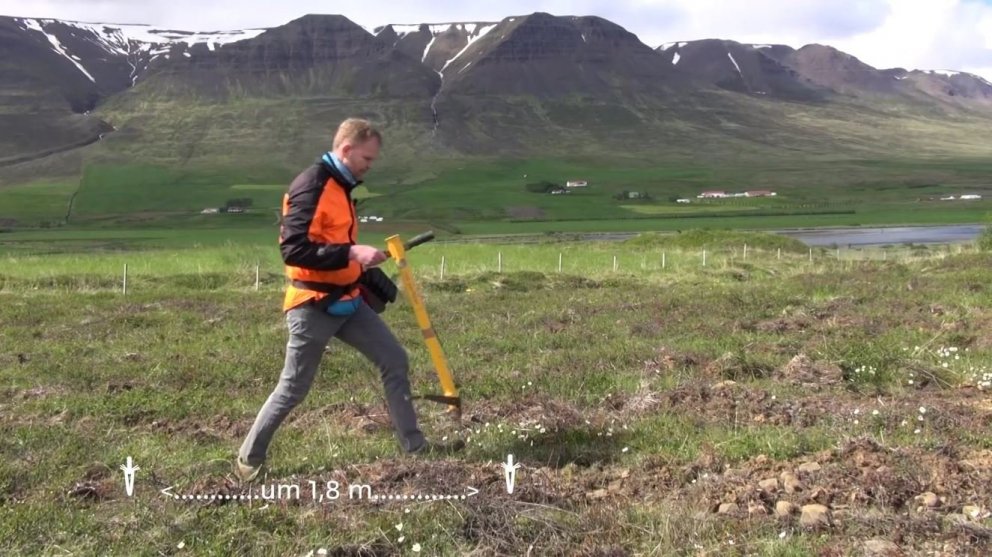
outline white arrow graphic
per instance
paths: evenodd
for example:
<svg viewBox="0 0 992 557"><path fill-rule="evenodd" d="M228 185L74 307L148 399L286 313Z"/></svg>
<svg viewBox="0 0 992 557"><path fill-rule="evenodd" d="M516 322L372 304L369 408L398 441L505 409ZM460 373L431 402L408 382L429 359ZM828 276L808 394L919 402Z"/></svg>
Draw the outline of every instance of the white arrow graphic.
<svg viewBox="0 0 992 557"><path fill-rule="evenodd" d="M131 456L126 456L126 465L121 465L120 468L124 474L126 494L130 497L133 496L135 475L140 469L140 467L134 466L133 460Z"/></svg>
<svg viewBox="0 0 992 557"><path fill-rule="evenodd" d="M272 497L267 497L251 492L240 494L186 494L182 495L172 492L175 486L170 486L159 491L163 496L169 499L188 502L195 501L203 502L216 501L228 501L243 502L267 500L272 500ZM467 486L467 492L462 494L428 494L392 495L374 494L364 499L371 501L428 501L451 500L464 500L478 494L480 490L471 486ZM307 500L304 496L301 500Z"/></svg>
<svg viewBox="0 0 992 557"><path fill-rule="evenodd" d="M404 501L425 500L464 500L479 493L479 490L471 486L467 486L468 494L452 495L440 495L436 494L430 495L421 494L413 495L373 495L371 500L387 501L400 500Z"/></svg>
<svg viewBox="0 0 992 557"><path fill-rule="evenodd" d="M515 464L513 460L513 455L509 454L507 457L507 462L502 465L503 466L507 492L509 494L513 493L516 476L516 471L522 466L519 464Z"/></svg>

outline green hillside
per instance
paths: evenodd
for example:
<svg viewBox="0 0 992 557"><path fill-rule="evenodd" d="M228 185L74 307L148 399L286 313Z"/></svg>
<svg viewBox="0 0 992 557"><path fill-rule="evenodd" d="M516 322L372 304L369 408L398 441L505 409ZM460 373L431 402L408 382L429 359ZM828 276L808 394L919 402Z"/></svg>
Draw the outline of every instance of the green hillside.
<svg viewBox="0 0 992 557"><path fill-rule="evenodd" d="M48 180L34 178L65 171L37 161L31 180L8 171L0 193L0 220L9 228L66 225L72 226L213 223L198 216L203 208L223 206L231 199L252 199L247 221L269 224L287 181L329 147L335 123L352 114L371 118L385 129L384 155L366 181L372 198L362 210L395 221L425 222L453 231L502 231L522 223L527 231L583 230L572 222L585 219L593 230L642 230L708 226L779 226L814 215L818 224L969 222L983 219L985 203L936 203L941 195L986 192L992 170L992 116L947 107L926 112L919 107L851 100L826 104L799 104L710 91L696 96L598 106L583 104L581 97L566 100L451 98L439 105L440 127L435 131L428 105L416 99L379 99L230 97L225 100L163 97L147 82L113 98L97 112L118 130L83 151L79 178ZM735 192L756 189L777 191L776 198L699 201L694 197L707 188ZM573 179L588 180L589 188L555 196L527 191L527 183L546 181L561 185ZM635 191L640 199L615 199ZM676 198L691 198L691 204L675 204Z"/></svg>

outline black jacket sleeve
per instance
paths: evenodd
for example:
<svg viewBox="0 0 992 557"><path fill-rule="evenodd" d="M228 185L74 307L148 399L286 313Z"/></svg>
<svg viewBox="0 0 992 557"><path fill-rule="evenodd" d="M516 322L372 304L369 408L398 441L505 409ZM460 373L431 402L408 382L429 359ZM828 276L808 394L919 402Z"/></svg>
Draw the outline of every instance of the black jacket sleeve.
<svg viewBox="0 0 992 557"><path fill-rule="evenodd" d="M290 186L288 194L288 210L283 218L280 237L280 250L284 262L288 265L316 270L336 270L348 267L349 261L350 243L342 244L326 244L314 242L309 238L309 230L314 217L321 194L329 175L321 164L315 164L294 179Z"/></svg>

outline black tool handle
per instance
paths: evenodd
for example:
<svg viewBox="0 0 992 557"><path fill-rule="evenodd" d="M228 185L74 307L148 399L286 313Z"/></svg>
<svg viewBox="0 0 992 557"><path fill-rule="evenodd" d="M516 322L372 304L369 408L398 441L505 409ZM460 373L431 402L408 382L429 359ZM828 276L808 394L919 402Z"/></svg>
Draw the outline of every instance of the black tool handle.
<svg viewBox="0 0 992 557"><path fill-rule="evenodd" d="M434 239L434 235L433 231L429 231L420 234L412 238L404 243L404 250L409 250L419 245L427 242Z"/></svg>

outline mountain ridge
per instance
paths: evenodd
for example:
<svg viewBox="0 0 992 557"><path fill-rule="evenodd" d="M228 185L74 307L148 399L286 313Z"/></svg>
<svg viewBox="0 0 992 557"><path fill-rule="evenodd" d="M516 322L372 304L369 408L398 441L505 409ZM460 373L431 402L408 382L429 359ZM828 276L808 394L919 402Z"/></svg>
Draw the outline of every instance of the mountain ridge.
<svg viewBox="0 0 992 557"><path fill-rule="evenodd" d="M423 156L511 156L593 152L598 142L618 152L704 157L693 145L715 145L738 156L820 151L826 146L848 153L897 151L922 147L944 153L945 144L903 134L907 126L930 130L951 148L985 153L986 136L969 132L965 140L937 128L946 122L955 125L970 118L992 119L992 83L964 72L872 68L855 57L825 45L750 45L719 39L681 41L652 48L618 24L597 16L559 16L538 12L497 21L388 24L370 30L340 15L310 14L276 27L231 31L191 32L134 24L106 24L0 17L0 125L14 131L0 140L0 165L18 166L84 145L81 160L147 158L181 166L227 159L231 153L292 165L298 151L317 149L324 132L291 130L356 114L373 118L402 140L396 148L404 161ZM280 138L275 148L263 145L263 138Z"/></svg>

